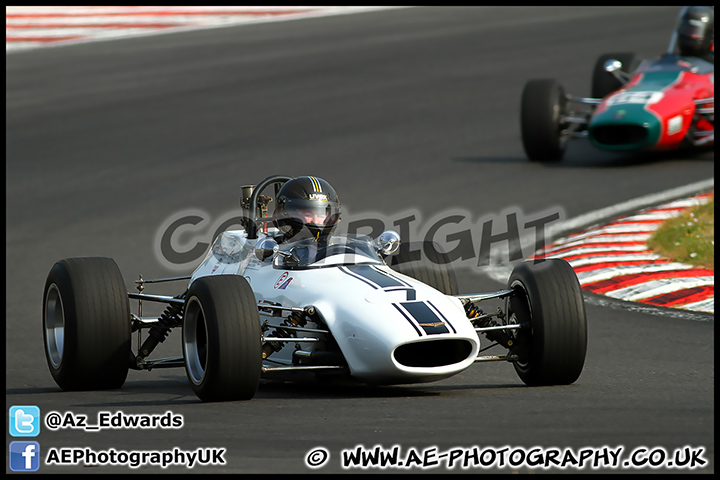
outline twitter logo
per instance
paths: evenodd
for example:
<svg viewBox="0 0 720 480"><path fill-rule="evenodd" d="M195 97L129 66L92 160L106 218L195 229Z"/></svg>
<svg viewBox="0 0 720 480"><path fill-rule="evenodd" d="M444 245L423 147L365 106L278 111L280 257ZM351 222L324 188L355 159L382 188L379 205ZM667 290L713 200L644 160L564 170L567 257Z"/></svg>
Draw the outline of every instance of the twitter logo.
<svg viewBox="0 0 720 480"><path fill-rule="evenodd" d="M12 437L36 437L40 432L40 409L36 406L11 406L9 412L9 432Z"/></svg>

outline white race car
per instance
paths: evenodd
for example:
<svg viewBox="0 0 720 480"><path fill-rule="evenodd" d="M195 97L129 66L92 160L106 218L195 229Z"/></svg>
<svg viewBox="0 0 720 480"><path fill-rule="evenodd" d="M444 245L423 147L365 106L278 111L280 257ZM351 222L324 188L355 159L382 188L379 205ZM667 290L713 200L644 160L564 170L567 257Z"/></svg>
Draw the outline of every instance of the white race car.
<svg viewBox="0 0 720 480"><path fill-rule="evenodd" d="M260 195L268 186L277 189L292 177L272 175L255 186L243 188L247 216L242 229L222 232L192 276L136 281L138 292L128 292L117 264L110 258L72 258L58 261L49 272L44 290L43 329L47 363L56 383L64 390L118 389L125 382L129 369L144 370L183 366L195 394L204 401L252 399L262 378L284 378L308 371L321 378L351 378L369 384L400 384L437 381L459 373L479 361L510 361L526 385L571 384L580 376L586 355L587 334L584 301L577 277L567 261L557 259L519 263L514 269L505 290L489 293L458 295L454 272L434 244L423 244L424 261L410 261L408 244L400 248L399 235L389 230L374 240L360 235L331 235L321 241L309 239L277 245L267 207L273 196ZM149 356L174 328L182 328L182 356L153 359ZM187 282L187 289L176 297L144 293L145 285L171 281ZM145 302L160 302L168 305L160 316L142 317L142 307ZM486 313L479 308L493 299L502 305ZM501 355L481 355L488 347L505 347ZM130 312L130 299L138 300L138 314ZM132 332L138 332L137 346L132 340Z"/></svg>

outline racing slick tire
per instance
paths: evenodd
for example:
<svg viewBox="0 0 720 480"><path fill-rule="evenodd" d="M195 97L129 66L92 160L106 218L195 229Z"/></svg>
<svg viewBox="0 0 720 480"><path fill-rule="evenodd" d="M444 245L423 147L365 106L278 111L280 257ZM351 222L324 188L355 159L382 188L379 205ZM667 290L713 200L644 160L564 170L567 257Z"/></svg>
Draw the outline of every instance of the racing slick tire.
<svg viewBox="0 0 720 480"><path fill-rule="evenodd" d="M637 68L639 64L639 59L635 53L611 53L602 55L597 60L593 70L591 86L591 97L601 99L609 95L622 87L623 83L612 74L606 71L604 66L606 61L610 59L616 59L622 63L621 71L627 74L634 72Z"/></svg>
<svg viewBox="0 0 720 480"><path fill-rule="evenodd" d="M457 295L459 291L455 272L446 253L434 242L425 241L423 242L413 242L401 245L397 253L390 257L390 267L399 273L409 276L426 284L447 295Z"/></svg>
<svg viewBox="0 0 720 480"><path fill-rule="evenodd" d="M510 322L528 325L516 331L514 352L520 357L514 364L516 372L524 383L530 386L571 384L577 380L583 368L587 349L587 327L585 310L581 287L573 269L567 261L560 259L547 259L537 262L524 262L517 265L511 274L508 285L515 293L510 299L509 312Z"/></svg>
<svg viewBox="0 0 720 480"><path fill-rule="evenodd" d="M254 294L248 282L244 277L236 275L219 275L200 278L194 281L188 290L183 318L182 337L183 355L187 376L196 395L204 402L242 400L251 399L257 391L261 374L261 340L260 321Z"/></svg>
<svg viewBox="0 0 720 480"><path fill-rule="evenodd" d="M530 161L539 162L545 161L549 162L558 161L563 158L566 146L566 140L562 138L561 132L563 128L562 120L567 108L567 101L564 88L553 79L540 79L527 82L523 91L521 103L521 136L524 149Z"/></svg>
<svg viewBox="0 0 720 480"><path fill-rule="evenodd" d="M128 374L131 343L130 306L122 274L113 259L100 257L64 259L56 262L50 271L45 283L43 299L43 335L46 360L51 373L58 386L64 390L96 390L120 388L124 383Z"/></svg>

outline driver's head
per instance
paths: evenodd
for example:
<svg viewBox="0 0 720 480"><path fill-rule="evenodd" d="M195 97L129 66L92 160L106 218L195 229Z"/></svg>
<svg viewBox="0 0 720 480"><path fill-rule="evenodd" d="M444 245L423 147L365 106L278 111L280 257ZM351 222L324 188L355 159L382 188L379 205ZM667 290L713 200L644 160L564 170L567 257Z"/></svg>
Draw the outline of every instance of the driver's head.
<svg viewBox="0 0 720 480"><path fill-rule="evenodd" d="M340 217L341 206L336 192L328 182L318 177L304 176L287 181L280 189L277 195L274 221L286 240L303 238L309 236L316 238L330 234L339 221ZM308 235L298 235L302 232Z"/></svg>
<svg viewBox="0 0 720 480"><path fill-rule="evenodd" d="M687 56L701 56L706 54L711 51L714 41L714 8L706 6L694 6L687 7L680 18L677 30L677 42L680 54Z"/></svg>

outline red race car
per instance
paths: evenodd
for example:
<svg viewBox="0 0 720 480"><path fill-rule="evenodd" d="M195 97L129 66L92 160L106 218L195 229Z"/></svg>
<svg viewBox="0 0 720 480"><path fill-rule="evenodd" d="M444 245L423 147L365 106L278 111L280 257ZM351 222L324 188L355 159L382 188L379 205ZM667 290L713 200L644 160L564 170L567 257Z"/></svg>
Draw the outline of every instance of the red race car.
<svg viewBox="0 0 720 480"><path fill-rule="evenodd" d="M567 141L572 138L587 137L594 146L602 150L621 151L661 150L714 145L714 7L685 7L681 10L679 25L674 33L667 52L656 59L639 62L635 54L629 53L606 54L597 59L592 78L592 98L583 98L566 94L562 86L552 79L531 80L524 87L521 106L521 126L523 146L531 161L557 161L563 157Z"/></svg>

